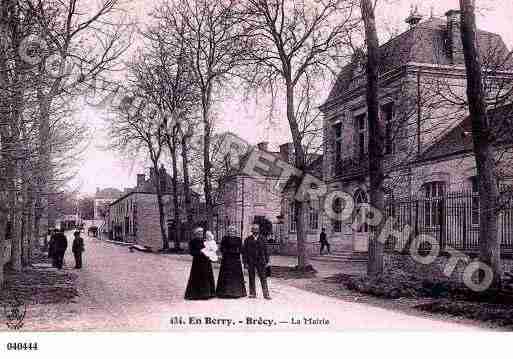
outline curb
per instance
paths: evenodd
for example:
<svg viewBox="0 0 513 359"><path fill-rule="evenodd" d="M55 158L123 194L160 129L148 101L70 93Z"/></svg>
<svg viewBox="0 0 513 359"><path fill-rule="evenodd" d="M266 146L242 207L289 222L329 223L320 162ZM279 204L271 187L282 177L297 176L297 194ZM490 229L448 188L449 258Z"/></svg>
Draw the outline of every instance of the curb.
<svg viewBox="0 0 513 359"><path fill-rule="evenodd" d="M88 238L96 240L100 242L103 242L117 245L121 246L125 246L126 247L134 245L134 243L130 243L114 241L110 240L102 239L95 237L89 237L88 235Z"/></svg>

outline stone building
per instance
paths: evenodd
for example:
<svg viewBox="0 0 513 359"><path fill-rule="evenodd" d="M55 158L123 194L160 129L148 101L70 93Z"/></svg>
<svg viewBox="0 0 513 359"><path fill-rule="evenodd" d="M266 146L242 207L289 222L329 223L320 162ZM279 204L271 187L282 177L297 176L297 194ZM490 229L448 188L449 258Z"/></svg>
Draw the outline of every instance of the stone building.
<svg viewBox="0 0 513 359"><path fill-rule="evenodd" d="M162 248L163 242L160 230L158 202L155 187L155 172L150 170L150 175L147 180L145 174L138 174L136 187L125 190L125 194L110 204L107 219L107 228L111 239L147 246L155 250ZM162 165L159 174L163 196L166 236L171 242L176 234L182 240L185 236L181 233L177 233L177 228L184 228L174 224L174 207L172 189L172 178ZM178 190L180 209L179 218L182 223L186 221L184 206L183 184L179 184L179 192ZM200 209L200 195L191 190L192 206L196 217L201 216Z"/></svg>
<svg viewBox="0 0 513 359"><path fill-rule="evenodd" d="M282 244L280 250L281 254L288 255L295 255L297 252L297 215L294 199L297 188L297 183L296 178L292 177L284 188L282 195L282 212L284 215L284 226ZM322 200L318 199L314 201L310 199L305 204L303 215L303 223L305 224L306 246L306 250L310 253L316 253L318 250L319 238L322 228L326 228L325 218L322 214ZM322 180L323 156L310 154L306 156L308 165L306 171L309 174ZM337 244L335 243L331 250L337 250Z"/></svg>
<svg viewBox="0 0 513 359"><path fill-rule="evenodd" d="M217 224L214 222L214 227L219 237L223 235L228 225L235 225L238 231L244 238L250 234L250 227L252 223L265 219L273 224L273 235L271 240L278 242L281 237L282 227L280 223L282 216L282 193L277 185L280 173L279 169L271 170L260 176L255 176L244 173L240 168L229 172L219 180L216 209ZM267 142L262 142L257 145L258 150L271 155L275 158L290 163L293 155L293 147L291 143L281 144L279 152L270 151ZM244 158L239 162L244 163Z"/></svg>
<svg viewBox="0 0 513 359"><path fill-rule="evenodd" d="M109 204L113 202L117 199L123 195L123 193L121 190L114 188L109 188L101 189L98 187L95 194L94 199L94 220L96 225L103 224L108 211Z"/></svg>
<svg viewBox="0 0 513 359"><path fill-rule="evenodd" d="M468 115L464 101L466 94L466 80L458 11L447 11L445 19L432 17L425 20L417 13L412 13L406 20L410 26L408 30L380 46L380 116L385 128L385 169L387 177L385 187L388 199L410 197L437 198L454 191L476 191L475 168ZM323 165L323 178L330 190L339 190L350 194L358 206L352 218L344 220L324 218L330 242L341 250L365 253L368 249L368 229L366 225L353 230L351 224L366 216L365 204L369 202L368 153L369 142L365 93L366 87L365 54L357 53L349 65L343 68L327 100L321 107L324 115L324 131L325 147ZM479 30L477 34L479 47L486 71L486 88L491 98L506 92L511 86L513 75L510 61L505 61L509 52L499 35ZM490 114L499 125L512 115L503 104L490 107ZM419 213L425 225L440 226L436 222L436 209L426 204ZM507 183L509 176L503 171L502 182ZM498 147L510 146L503 142Z"/></svg>

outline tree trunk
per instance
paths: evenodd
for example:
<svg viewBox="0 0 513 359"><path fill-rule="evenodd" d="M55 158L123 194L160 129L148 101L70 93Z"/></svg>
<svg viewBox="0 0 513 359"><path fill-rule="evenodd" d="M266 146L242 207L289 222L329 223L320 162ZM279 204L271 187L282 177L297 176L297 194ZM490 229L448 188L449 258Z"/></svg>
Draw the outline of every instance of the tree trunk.
<svg viewBox="0 0 513 359"><path fill-rule="evenodd" d="M492 126L487 115L486 97L484 87L482 64L477 42L475 14L475 0L460 0L461 16L461 34L466 68L467 88L467 95L472 126L473 147L477 170L480 204L480 225L479 232L480 260L491 267L494 276L493 285L500 286L502 272L500 260L500 242L498 234L498 219L496 206L499 195L495 170L495 163L492 130Z"/></svg>
<svg viewBox="0 0 513 359"><path fill-rule="evenodd" d="M156 191L158 208L159 214L159 223L163 245L163 250L166 251L169 249L169 243L168 238L166 234L165 211L163 202L163 198L162 189L160 181L160 172L158 166L158 162L153 162L154 176L154 183Z"/></svg>
<svg viewBox="0 0 513 359"><path fill-rule="evenodd" d="M8 239L6 238L7 232L6 233L8 218L6 208L3 208L3 204L0 209L0 293L3 286L4 280L4 267L6 262L6 258L4 256L8 243Z"/></svg>
<svg viewBox="0 0 513 359"><path fill-rule="evenodd" d="M379 44L376 27L373 5L372 0L360 0L361 11L365 27L365 32L367 48L367 62L366 66L367 80L366 98L368 111L369 143L369 150L370 204L379 212L384 213L384 193L383 189L384 171L383 167L384 139L383 135L384 133L383 125L379 118L379 99L378 95L379 89L379 74L378 70L379 62ZM368 254L368 264L367 271L369 276L376 276L383 273L383 244L378 241L379 235L384 225L384 220L379 225L370 227L370 232Z"/></svg>
<svg viewBox="0 0 513 359"><path fill-rule="evenodd" d="M213 203L211 179L211 163L210 158L211 136L210 112L210 94L206 94L206 98L204 98L203 103L203 120L204 128L203 151L204 179L204 189L206 208L206 226L205 230L212 228L213 218Z"/></svg>
<svg viewBox="0 0 513 359"><path fill-rule="evenodd" d="M193 220L192 208L190 188L189 171L188 148L188 143L187 143L189 136L188 134L182 134L181 145L182 152L181 152L183 172L184 195L185 199L186 225L185 231L186 235L185 241L189 241L192 229L191 227Z"/></svg>
<svg viewBox="0 0 513 359"><path fill-rule="evenodd" d="M287 116L294 144L295 160L295 167L304 173L306 166L305 152L302 143L302 136L297 124L294 106L294 88L290 80L287 80L286 90L287 102ZM295 201L296 221L297 249L298 267L300 271L310 265L306 247L306 237L304 212L305 202L305 198L300 199L296 197ZM299 188L299 184L296 190L296 195Z"/></svg>
<svg viewBox="0 0 513 359"><path fill-rule="evenodd" d="M179 205L179 201L178 180L178 171L176 149L177 151L177 139L176 137L178 134L175 128L172 128L173 134L170 142L168 141L168 146L170 151L173 171L172 181L173 191L174 218L174 248L179 251L180 247L179 229L181 226L180 220Z"/></svg>
<svg viewBox="0 0 513 359"><path fill-rule="evenodd" d="M20 216L21 212L19 208L17 198L18 190L16 184L16 165L13 160L8 165L7 176L9 187L9 199L10 209L11 229L11 240L12 248L11 261L10 261L12 269L19 272L22 268L21 254L22 250L22 241L20 227Z"/></svg>
<svg viewBox="0 0 513 359"><path fill-rule="evenodd" d="M48 198L45 202L43 195L49 196L49 181L51 174L50 134L50 117L51 99L44 92L42 85L43 78L41 74L38 79L39 83L38 88L39 116L39 156L36 169L36 179L35 208L34 231L36 238L39 238L42 217L45 210L49 212L49 203ZM46 251L48 245L46 235L43 246Z"/></svg>

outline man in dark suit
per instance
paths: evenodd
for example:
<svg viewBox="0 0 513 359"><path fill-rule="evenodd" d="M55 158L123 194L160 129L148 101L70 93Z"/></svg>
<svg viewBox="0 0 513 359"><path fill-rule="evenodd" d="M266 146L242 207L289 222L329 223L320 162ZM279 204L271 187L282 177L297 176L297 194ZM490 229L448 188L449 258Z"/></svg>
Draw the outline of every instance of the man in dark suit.
<svg viewBox="0 0 513 359"><path fill-rule="evenodd" d="M74 255L75 259L75 269L81 269L82 267L82 254L84 251L84 241L82 237L80 236L80 232L75 230L74 235L74 239L72 245L72 251Z"/></svg>
<svg viewBox="0 0 513 359"><path fill-rule="evenodd" d="M54 238L54 251L55 265L58 269L62 269L64 256L67 249L68 244L67 239L64 232L64 229L61 228L55 235Z"/></svg>
<svg viewBox="0 0 513 359"><path fill-rule="evenodd" d="M265 299L271 299L268 288L266 272L266 267L269 262L269 257L263 236L259 235L259 226L255 224L251 228L252 235L251 235L245 239L242 249L242 254L244 266L248 269L250 298L256 298L255 277L255 272L258 276L262 287L262 292Z"/></svg>
<svg viewBox="0 0 513 359"><path fill-rule="evenodd" d="M330 245L327 239L327 234L326 236L325 228L322 228L322 230L320 234L320 255L324 254L323 253L324 248L326 247L327 249L328 254L330 254Z"/></svg>

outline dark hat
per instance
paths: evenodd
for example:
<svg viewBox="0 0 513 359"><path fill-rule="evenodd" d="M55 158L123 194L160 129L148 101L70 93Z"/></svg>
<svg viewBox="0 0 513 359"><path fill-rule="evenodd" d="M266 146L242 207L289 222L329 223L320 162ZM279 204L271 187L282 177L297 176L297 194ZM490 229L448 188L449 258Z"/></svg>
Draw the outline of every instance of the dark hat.
<svg viewBox="0 0 513 359"><path fill-rule="evenodd" d="M75 231L74 234L74 236L79 236L80 234L80 232L79 231Z"/></svg>

